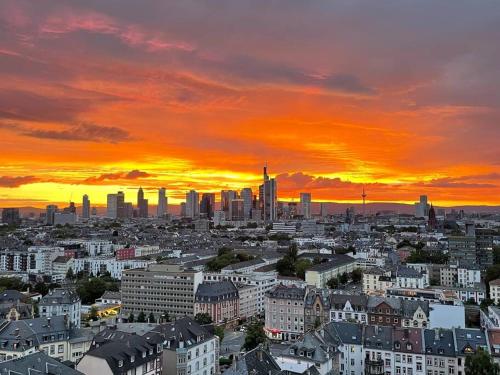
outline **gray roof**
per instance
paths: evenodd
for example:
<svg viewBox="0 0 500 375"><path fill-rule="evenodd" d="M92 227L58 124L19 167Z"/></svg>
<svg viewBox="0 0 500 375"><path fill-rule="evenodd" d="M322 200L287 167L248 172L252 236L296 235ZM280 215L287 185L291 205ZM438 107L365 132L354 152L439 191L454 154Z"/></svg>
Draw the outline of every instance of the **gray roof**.
<svg viewBox="0 0 500 375"><path fill-rule="evenodd" d="M306 295L304 304L306 308L311 307L312 307L317 298L319 298L323 307L326 309L330 309L330 293L331 293L329 289L312 289L308 291Z"/></svg>
<svg viewBox="0 0 500 375"><path fill-rule="evenodd" d="M452 330L442 329L425 329L424 332L424 349L426 354L438 355L441 356L454 357L456 352L455 347L455 342L453 332Z"/></svg>
<svg viewBox="0 0 500 375"><path fill-rule="evenodd" d="M225 375L277 375L282 373L280 367L269 353L261 348L258 347L246 353L243 357L235 361L233 366L224 372Z"/></svg>
<svg viewBox="0 0 500 375"><path fill-rule="evenodd" d="M54 316L50 318L40 318L12 321L4 321L0 326L0 348L11 351L24 351L35 346L46 343L66 340L70 335L70 331L67 326L67 322L64 316Z"/></svg>
<svg viewBox="0 0 500 375"><path fill-rule="evenodd" d="M0 293L0 303L15 302L19 301L28 302L29 298L24 294L16 290L4 290L4 291Z"/></svg>
<svg viewBox="0 0 500 375"><path fill-rule="evenodd" d="M422 277L422 274L416 270L412 268L404 266L400 266L397 268L396 275L397 277L412 278L418 278Z"/></svg>
<svg viewBox="0 0 500 375"><path fill-rule="evenodd" d="M49 291L46 295L41 298L39 305L42 306L57 305L68 304L74 304L80 301L80 298L76 292L71 289L57 288Z"/></svg>
<svg viewBox="0 0 500 375"><path fill-rule="evenodd" d="M101 299L110 299L121 300L121 294L120 292L106 291L105 291L103 295L102 294Z"/></svg>
<svg viewBox="0 0 500 375"><path fill-rule="evenodd" d="M307 270L314 271L319 271L319 272L328 270L332 269L348 264L356 262L357 261L353 258L347 255L343 254L333 254L330 258L329 256L329 261L321 263L314 265L310 268Z"/></svg>
<svg viewBox="0 0 500 375"><path fill-rule="evenodd" d="M391 351L393 350L393 333L394 327L378 326L368 325L370 326L365 326L364 339L364 347L371 349L377 349Z"/></svg>
<svg viewBox="0 0 500 375"><path fill-rule="evenodd" d="M332 322L324 326L325 338L332 344L347 344L362 345L363 327L361 324L346 322Z"/></svg>
<svg viewBox="0 0 500 375"><path fill-rule="evenodd" d="M213 282L204 282L199 285L197 290L195 296L196 301L203 302L213 302L239 298L238 291L234 284L228 280Z"/></svg>
<svg viewBox="0 0 500 375"><path fill-rule="evenodd" d="M398 298L383 297L373 296L369 296L368 299L368 303L367 305L368 309L373 309L380 305L381 303L385 303L391 307L392 309L400 311L402 303L402 300Z"/></svg>
<svg viewBox="0 0 500 375"><path fill-rule="evenodd" d="M470 349L475 352L479 346L489 350L486 337L485 332L479 329L461 329L455 328L454 331L455 340L455 344L456 350L459 355L466 354L467 350Z"/></svg>
<svg viewBox="0 0 500 375"><path fill-rule="evenodd" d="M277 286L272 290L265 293L271 298L280 299L285 299L304 300L305 296L306 290L305 288L299 288L295 286L285 286L281 284Z"/></svg>
<svg viewBox="0 0 500 375"><path fill-rule="evenodd" d="M429 318L429 302L427 301L415 300L408 300L404 299L401 301L402 315L405 318L413 318L413 316L417 309L420 307L426 315L427 318Z"/></svg>
<svg viewBox="0 0 500 375"><path fill-rule="evenodd" d="M50 357L42 351L43 352L37 352L23 357L0 363L0 373L7 374L11 371L18 375L31 375L35 374L42 375L84 375L81 372L69 367Z"/></svg>
<svg viewBox="0 0 500 375"><path fill-rule="evenodd" d="M199 342L205 341L212 338L213 336L208 330L189 317L184 317L175 321L159 325L151 331L160 334L165 339L164 349L170 349L174 350L179 347L180 342L184 342L184 347L188 348Z"/></svg>
<svg viewBox="0 0 500 375"><path fill-rule="evenodd" d="M360 295L338 294L332 294L330 298L331 302L332 309L339 309L337 308L343 309L348 301L354 309L356 311L366 311L368 302L368 297L365 295Z"/></svg>
<svg viewBox="0 0 500 375"><path fill-rule="evenodd" d="M229 265L223 268L222 270L232 270L234 271L248 267L260 265L264 265L266 263L264 260L260 259L256 258L258 259L254 259Z"/></svg>

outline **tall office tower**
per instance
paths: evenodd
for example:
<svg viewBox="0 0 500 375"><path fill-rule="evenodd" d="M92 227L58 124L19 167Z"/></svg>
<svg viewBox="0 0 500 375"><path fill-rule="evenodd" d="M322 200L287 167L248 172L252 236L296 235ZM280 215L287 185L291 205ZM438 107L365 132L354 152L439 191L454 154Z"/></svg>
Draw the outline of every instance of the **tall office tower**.
<svg viewBox="0 0 500 375"><path fill-rule="evenodd" d="M416 213L415 217L427 217L429 212L429 210L428 199L426 195L421 195L420 197L420 201L417 203L415 203Z"/></svg>
<svg viewBox="0 0 500 375"><path fill-rule="evenodd" d="M242 199L234 199L230 201L229 212L229 220L234 221L242 221L245 219L244 210L244 200Z"/></svg>
<svg viewBox="0 0 500 375"><path fill-rule="evenodd" d="M107 194L107 218L120 219L126 217L126 212L124 198L124 192L119 192L115 194Z"/></svg>
<svg viewBox="0 0 500 375"><path fill-rule="evenodd" d="M148 216L148 200L144 198L144 193L142 187L140 187L138 191L137 198L138 217L147 218Z"/></svg>
<svg viewBox="0 0 500 375"><path fill-rule="evenodd" d="M228 218L230 201L238 198L238 195L236 191L232 190L222 190L221 193L221 207L220 209L226 213L226 218L227 216Z"/></svg>
<svg viewBox="0 0 500 375"><path fill-rule="evenodd" d="M241 191L240 196L243 201L244 211L244 219L250 219L251 217L251 213L253 202L253 196L251 188L243 188Z"/></svg>
<svg viewBox="0 0 500 375"><path fill-rule="evenodd" d="M268 176L267 171L267 165L263 170L263 184L259 186L259 199L260 209L262 213L262 217L265 222L271 222L277 220L277 184L275 179Z"/></svg>
<svg viewBox="0 0 500 375"><path fill-rule="evenodd" d="M50 225L54 225L54 220L55 214L58 210L58 209L57 205L48 205L46 208L46 224Z"/></svg>
<svg viewBox="0 0 500 375"><path fill-rule="evenodd" d="M300 195L301 213L304 219L310 219L311 217L311 194L309 193L300 193Z"/></svg>
<svg viewBox="0 0 500 375"><path fill-rule="evenodd" d="M82 209L82 218L86 219L90 218L90 202L89 198L87 194L85 194L84 196L83 194Z"/></svg>
<svg viewBox="0 0 500 375"><path fill-rule="evenodd" d="M213 193L203 193L200 205L200 214L202 214L208 218L211 219L213 216L215 208L215 194Z"/></svg>
<svg viewBox="0 0 500 375"><path fill-rule="evenodd" d="M323 217L327 217L328 215L328 205L325 203L321 203L320 206L320 216Z"/></svg>
<svg viewBox="0 0 500 375"><path fill-rule="evenodd" d="M199 193L194 190L192 190L187 193L186 194L186 204L185 209L186 213L186 217L192 218L196 218L199 217L199 207L200 209L199 202Z"/></svg>
<svg viewBox="0 0 500 375"><path fill-rule="evenodd" d="M162 187L158 191L158 200L157 213L157 217L163 217L167 214L168 200L166 196L166 189Z"/></svg>
<svg viewBox="0 0 500 375"><path fill-rule="evenodd" d="M21 220L20 218L19 209L17 208L4 208L2 211L2 223L4 223L10 225L16 225L20 224Z"/></svg>
<svg viewBox="0 0 500 375"><path fill-rule="evenodd" d="M476 245L476 255L477 263L480 268L484 270L493 265L493 248L495 233L493 229L480 228L475 229Z"/></svg>

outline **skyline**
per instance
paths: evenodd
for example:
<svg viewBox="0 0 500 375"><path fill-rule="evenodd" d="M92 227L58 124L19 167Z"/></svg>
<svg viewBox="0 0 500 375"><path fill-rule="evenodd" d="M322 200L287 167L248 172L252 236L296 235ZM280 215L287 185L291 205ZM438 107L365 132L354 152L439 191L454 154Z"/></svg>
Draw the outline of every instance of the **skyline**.
<svg viewBox="0 0 500 375"><path fill-rule="evenodd" d="M261 168L267 161L271 177L276 177L279 200L299 200L300 192L310 192L314 202L360 202L364 186L368 202L414 203L424 193L436 206L500 205L500 93L500 50L494 47L500 36L500 4L438 3L434 1L386 3L363 0L329 3L251 2L226 2L214 13L209 3L154 3L139 8L134 1L77 3L70 2L7 0L0 4L0 167L0 207L32 206L42 208L51 203L78 202L87 193L93 205L105 205L107 194L123 190L126 195L142 186L149 203L157 202L157 189L165 186L170 204L180 204L188 190L219 193L223 189L257 188L261 181Z"/></svg>

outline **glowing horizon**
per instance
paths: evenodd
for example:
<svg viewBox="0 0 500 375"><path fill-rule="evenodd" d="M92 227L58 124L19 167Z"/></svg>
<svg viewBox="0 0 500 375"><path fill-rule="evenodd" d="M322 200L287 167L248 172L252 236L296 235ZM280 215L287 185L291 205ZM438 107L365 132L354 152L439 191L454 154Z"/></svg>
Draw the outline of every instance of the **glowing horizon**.
<svg viewBox="0 0 500 375"><path fill-rule="evenodd" d="M302 3L253 1L250 6L245 2L224 1L215 13L209 4L165 1L138 7L136 1L100 2L4 0L0 5L0 190L0 207L34 206L42 208L53 202L81 201L82 194L88 194L93 205L104 205L108 193L125 190L126 200L136 203L135 189L142 185L151 204L156 204L156 188L165 187L171 203L178 204L188 190L219 193L222 189L258 188L263 164L268 163L270 176L277 178L279 200L299 200L299 192L310 192L314 202L360 203L362 187L366 187L369 202L413 203L423 194L438 206L485 205L500 206L500 70L500 52L492 47L500 34L500 4L459 4L424 0L418 4L363 1L358 2Z"/></svg>

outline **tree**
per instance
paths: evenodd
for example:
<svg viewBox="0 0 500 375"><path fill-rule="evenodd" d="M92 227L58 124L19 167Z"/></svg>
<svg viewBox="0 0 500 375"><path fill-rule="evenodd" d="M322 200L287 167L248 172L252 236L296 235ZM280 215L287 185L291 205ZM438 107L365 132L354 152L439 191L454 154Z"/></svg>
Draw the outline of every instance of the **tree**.
<svg viewBox="0 0 500 375"><path fill-rule="evenodd" d="M156 321L155 315L151 312L150 313L148 317L148 322L151 323L155 323Z"/></svg>
<svg viewBox="0 0 500 375"><path fill-rule="evenodd" d="M220 341L221 343L223 339L225 334L224 333L224 327L222 326L216 326L214 329L214 334L218 336Z"/></svg>
<svg viewBox="0 0 500 375"><path fill-rule="evenodd" d="M202 325L206 324L210 324L212 323L212 319L210 315L207 313L199 313L194 317L195 321Z"/></svg>
<svg viewBox="0 0 500 375"><path fill-rule="evenodd" d="M73 271L72 267L70 267L67 272L66 275L66 279L71 280L73 280L75 277L74 271Z"/></svg>
<svg viewBox="0 0 500 375"><path fill-rule="evenodd" d="M144 312L142 311L141 311L138 316L137 318L137 322L141 323L145 323L146 321L146 316Z"/></svg>
<svg viewBox="0 0 500 375"><path fill-rule="evenodd" d="M135 317L133 313L130 313L129 318L128 316L128 321L129 323L133 323L135 319Z"/></svg>
<svg viewBox="0 0 500 375"><path fill-rule="evenodd" d="M310 260L306 259L301 259L297 261L295 266L296 270L296 276L304 280L305 278L305 272L306 272L308 268L310 268L312 264Z"/></svg>
<svg viewBox="0 0 500 375"><path fill-rule="evenodd" d="M351 276L352 281L356 283L361 281L362 277L362 273L361 269L357 268L352 271Z"/></svg>
<svg viewBox="0 0 500 375"><path fill-rule="evenodd" d="M478 349L474 354L466 357L465 366L465 373L468 375L500 375L500 366L492 361L491 357L488 352L481 349Z"/></svg>
<svg viewBox="0 0 500 375"><path fill-rule="evenodd" d="M342 284L346 284L348 282L349 278L346 272L342 273L339 277L339 283Z"/></svg>
<svg viewBox="0 0 500 375"><path fill-rule="evenodd" d="M327 281L327 286L331 289L337 289L339 285L339 281L337 277L333 277Z"/></svg>
<svg viewBox="0 0 500 375"><path fill-rule="evenodd" d="M246 337L245 336L244 348L248 351L253 349L266 340L266 337L263 328L263 324L257 321L249 325Z"/></svg>
<svg viewBox="0 0 500 375"><path fill-rule="evenodd" d="M285 256L276 263L276 269L279 275L282 276L295 276L296 271L295 264L293 260L287 256Z"/></svg>
<svg viewBox="0 0 500 375"><path fill-rule="evenodd" d="M171 319L169 315L168 311L166 311L162 316L162 321L166 322L170 322L171 320Z"/></svg>
<svg viewBox="0 0 500 375"><path fill-rule="evenodd" d="M93 306L92 306L89 313L89 319L93 321L97 321L99 318L98 314L98 310L97 307Z"/></svg>

